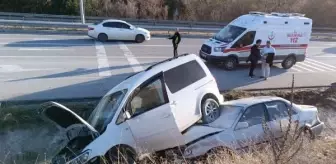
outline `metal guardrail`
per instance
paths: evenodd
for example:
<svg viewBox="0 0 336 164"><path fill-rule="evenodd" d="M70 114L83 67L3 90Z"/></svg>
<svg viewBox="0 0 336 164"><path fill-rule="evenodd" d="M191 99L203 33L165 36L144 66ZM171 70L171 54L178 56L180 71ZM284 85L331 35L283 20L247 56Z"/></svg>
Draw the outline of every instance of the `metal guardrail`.
<svg viewBox="0 0 336 164"><path fill-rule="evenodd" d="M146 26L160 26L165 27L169 26L173 27L178 26L178 27L193 28L193 29L200 28L218 28L218 29L222 28L228 24L227 22L213 22L207 21L209 22L201 21L203 22L197 21L182 21L166 20L144 19L140 19L120 18L116 18L117 19L121 19L135 25ZM4 12L0 12L0 19L9 20L16 20L33 21L56 22L61 22L66 23L64 22L73 23L80 23L81 18L79 17L81 16L58 15L42 14L20 13ZM92 23L107 19L113 19L115 18L108 17L94 17L90 16L86 17L86 22L91 23ZM313 27L314 32L315 31L336 31L336 28L324 27Z"/></svg>
<svg viewBox="0 0 336 164"><path fill-rule="evenodd" d="M14 20L1 20L0 18L0 26L12 26L25 27L46 28L64 29L68 29L75 30L73 29L80 30L86 30L88 26L88 25L92 25L90 23L86 24L77 23L65 22L55 22L35 21ZM200 27L188 27L178 26L179 30L185 32L200 32L213 33L218 32L221 28ZM174 31L177 26L157 26L145 25L141 25L142 28L145 28L152 31ZM314 32L313 35L324 36L329 36L336 37L336 33L328 33Z"/></svg>

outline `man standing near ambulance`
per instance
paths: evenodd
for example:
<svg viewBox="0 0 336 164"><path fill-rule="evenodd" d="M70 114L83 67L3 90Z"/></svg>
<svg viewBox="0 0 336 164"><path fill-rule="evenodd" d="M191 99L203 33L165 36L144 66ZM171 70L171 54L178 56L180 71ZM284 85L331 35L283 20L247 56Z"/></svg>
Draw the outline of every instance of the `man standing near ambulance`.
<svg viewBox="0 0 336 164"><path fill-rule="evenodd" d="M260 52L260 45L262 41L259 38L256 42L256 44L251 47L250 55L249 56L247 60L245 61L247 62L251 61L249 74L250 78L253 78L254 76L254 69L256 68L257 64L261 57Z"/></svg>
<svg viewBox="0 0 336 164"><path fill-rule="evenodd" d="M262 50L262 65L261 74L260 78L264 78L266 81L270 74L270 68L273 64L274 57L275 53L275 51L274 47L271 46L271 42L267 40L266 45Z"/></svg>

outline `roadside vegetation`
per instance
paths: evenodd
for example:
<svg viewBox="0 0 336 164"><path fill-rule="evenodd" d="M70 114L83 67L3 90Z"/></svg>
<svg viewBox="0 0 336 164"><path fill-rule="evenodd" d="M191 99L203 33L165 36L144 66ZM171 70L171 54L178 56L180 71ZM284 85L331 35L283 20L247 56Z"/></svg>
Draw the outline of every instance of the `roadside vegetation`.
<svg viewBox="0 0 336 164"><path fill-rule="evenodd" d="M246 163L253 164L266 164L303 163L312 164L333 163L336 159L336 110L336 89L328 88L330 89L318 89L287 91L248 92L244 91L232 91L224 94L226 100L232 100L245 97L265 95L271 95L283 97L296 103L318 106L320 119L325 122L326 126L321 136L311 141L304 132L297 129L294 123L284 127L283 129L287 134L284 140L271 140L271 142L249 148L243 153L236 154L236 153L221 149L215 150L202 157L191 160L187 160L183 158L178 150L171 150L167 151L162 154L155 154L139 162L145 164L153 164L188 163L199 164L203 163L216 164L228 163L237 164L242 164ZM0 108L0 145L2 145L0 151L0 163L48 163L51 154L45 153L51 150L53 146L57 145L57 141L50 145L51 140L54 140L54 136L57 132L48 131L48 124L37 116L38 104L22 105L13 105L7 104ZM97 103L97 99L78 102L60 102L80 115L86 118ZM266 127L265 131L269 132ZM272 134L268 133L271 138Z"/></svg>
<svg viewBox="0 0 336 164"><path fill-rule="evenodd" d="M332 26L336 27L336 22L334 20L336 4L336 0L250 0L85 0L85 11L87 16L107 16L117 18L131 18L154 19L160 20L165 19L189 20L198 21L219 21L228 22L240 15L252 11L281 12L298 12L303 13L314 20L314 25L319 26ZM21 12L36 13L51 14L74 15L79 15L79 0L18 0L12 1L4 0L0 0L0 11L5 12Z"/></svg>

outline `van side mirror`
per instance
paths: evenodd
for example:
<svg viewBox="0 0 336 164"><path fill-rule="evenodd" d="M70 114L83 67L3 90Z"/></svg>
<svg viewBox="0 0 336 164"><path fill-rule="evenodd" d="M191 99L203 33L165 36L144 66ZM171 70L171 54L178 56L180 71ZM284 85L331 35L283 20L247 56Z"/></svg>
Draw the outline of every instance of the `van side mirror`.
<svg viewBox="0 0 336 164"><path fill-rule="evenodd" d="M248 128L249 126L250 125L246 122L238 122L237 127L236 125L236 130Z"/></svg>

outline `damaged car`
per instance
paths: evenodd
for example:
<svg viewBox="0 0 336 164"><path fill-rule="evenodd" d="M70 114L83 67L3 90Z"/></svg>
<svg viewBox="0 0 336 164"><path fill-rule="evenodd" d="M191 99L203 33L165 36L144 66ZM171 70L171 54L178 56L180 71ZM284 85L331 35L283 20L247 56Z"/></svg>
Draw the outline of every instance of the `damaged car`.
<svg viewBox="0 0 336 164"><path fill-rule="evenodd" d="M47 102L41 110L41 112L44 118L54 123L61 130L64 140L58 145L61 147L53 159L53 163L81 164L88 163L99 163L103 160L112 163L118 160L119 163L134 163L137 159L142 157L142 155L186 144L202 136L223 130L219 128L200 126L195 129L195 124L199 122L206 124L213 122L220 116L219 104L223 103L224 99L220 93L215 79L207 67L201 59L194 54L184 54L163 61L149 67L145 70L137 73L127 78L108 92L100 101L87 120L85 120L69 109L61 104L54 102Z"/></svg>
<svg viewBox="0 0 336 164"><path fill-rule="evenodd" d="M253 97L224 102L221 106L221 114L218 119L206 125L215 128L222 129L222 131L218 131L207 136L200 138L189 143L188 144L184 151L184 158L192 158L204 155L212 150L220 149L224 149L238 152L244 148L261 143L266 142L270 139L262 125L266 125L274 138L279 138L283 137L286 128L285 127L289 125L289 119L291 115L293 123L297 124L299 129L307 133L309 137L314 138L321 133L324 127L324 123L319 119L317 107L306 105L291 104L291 102L285 99L279 97L265 96L258 97Z"/></svg>

